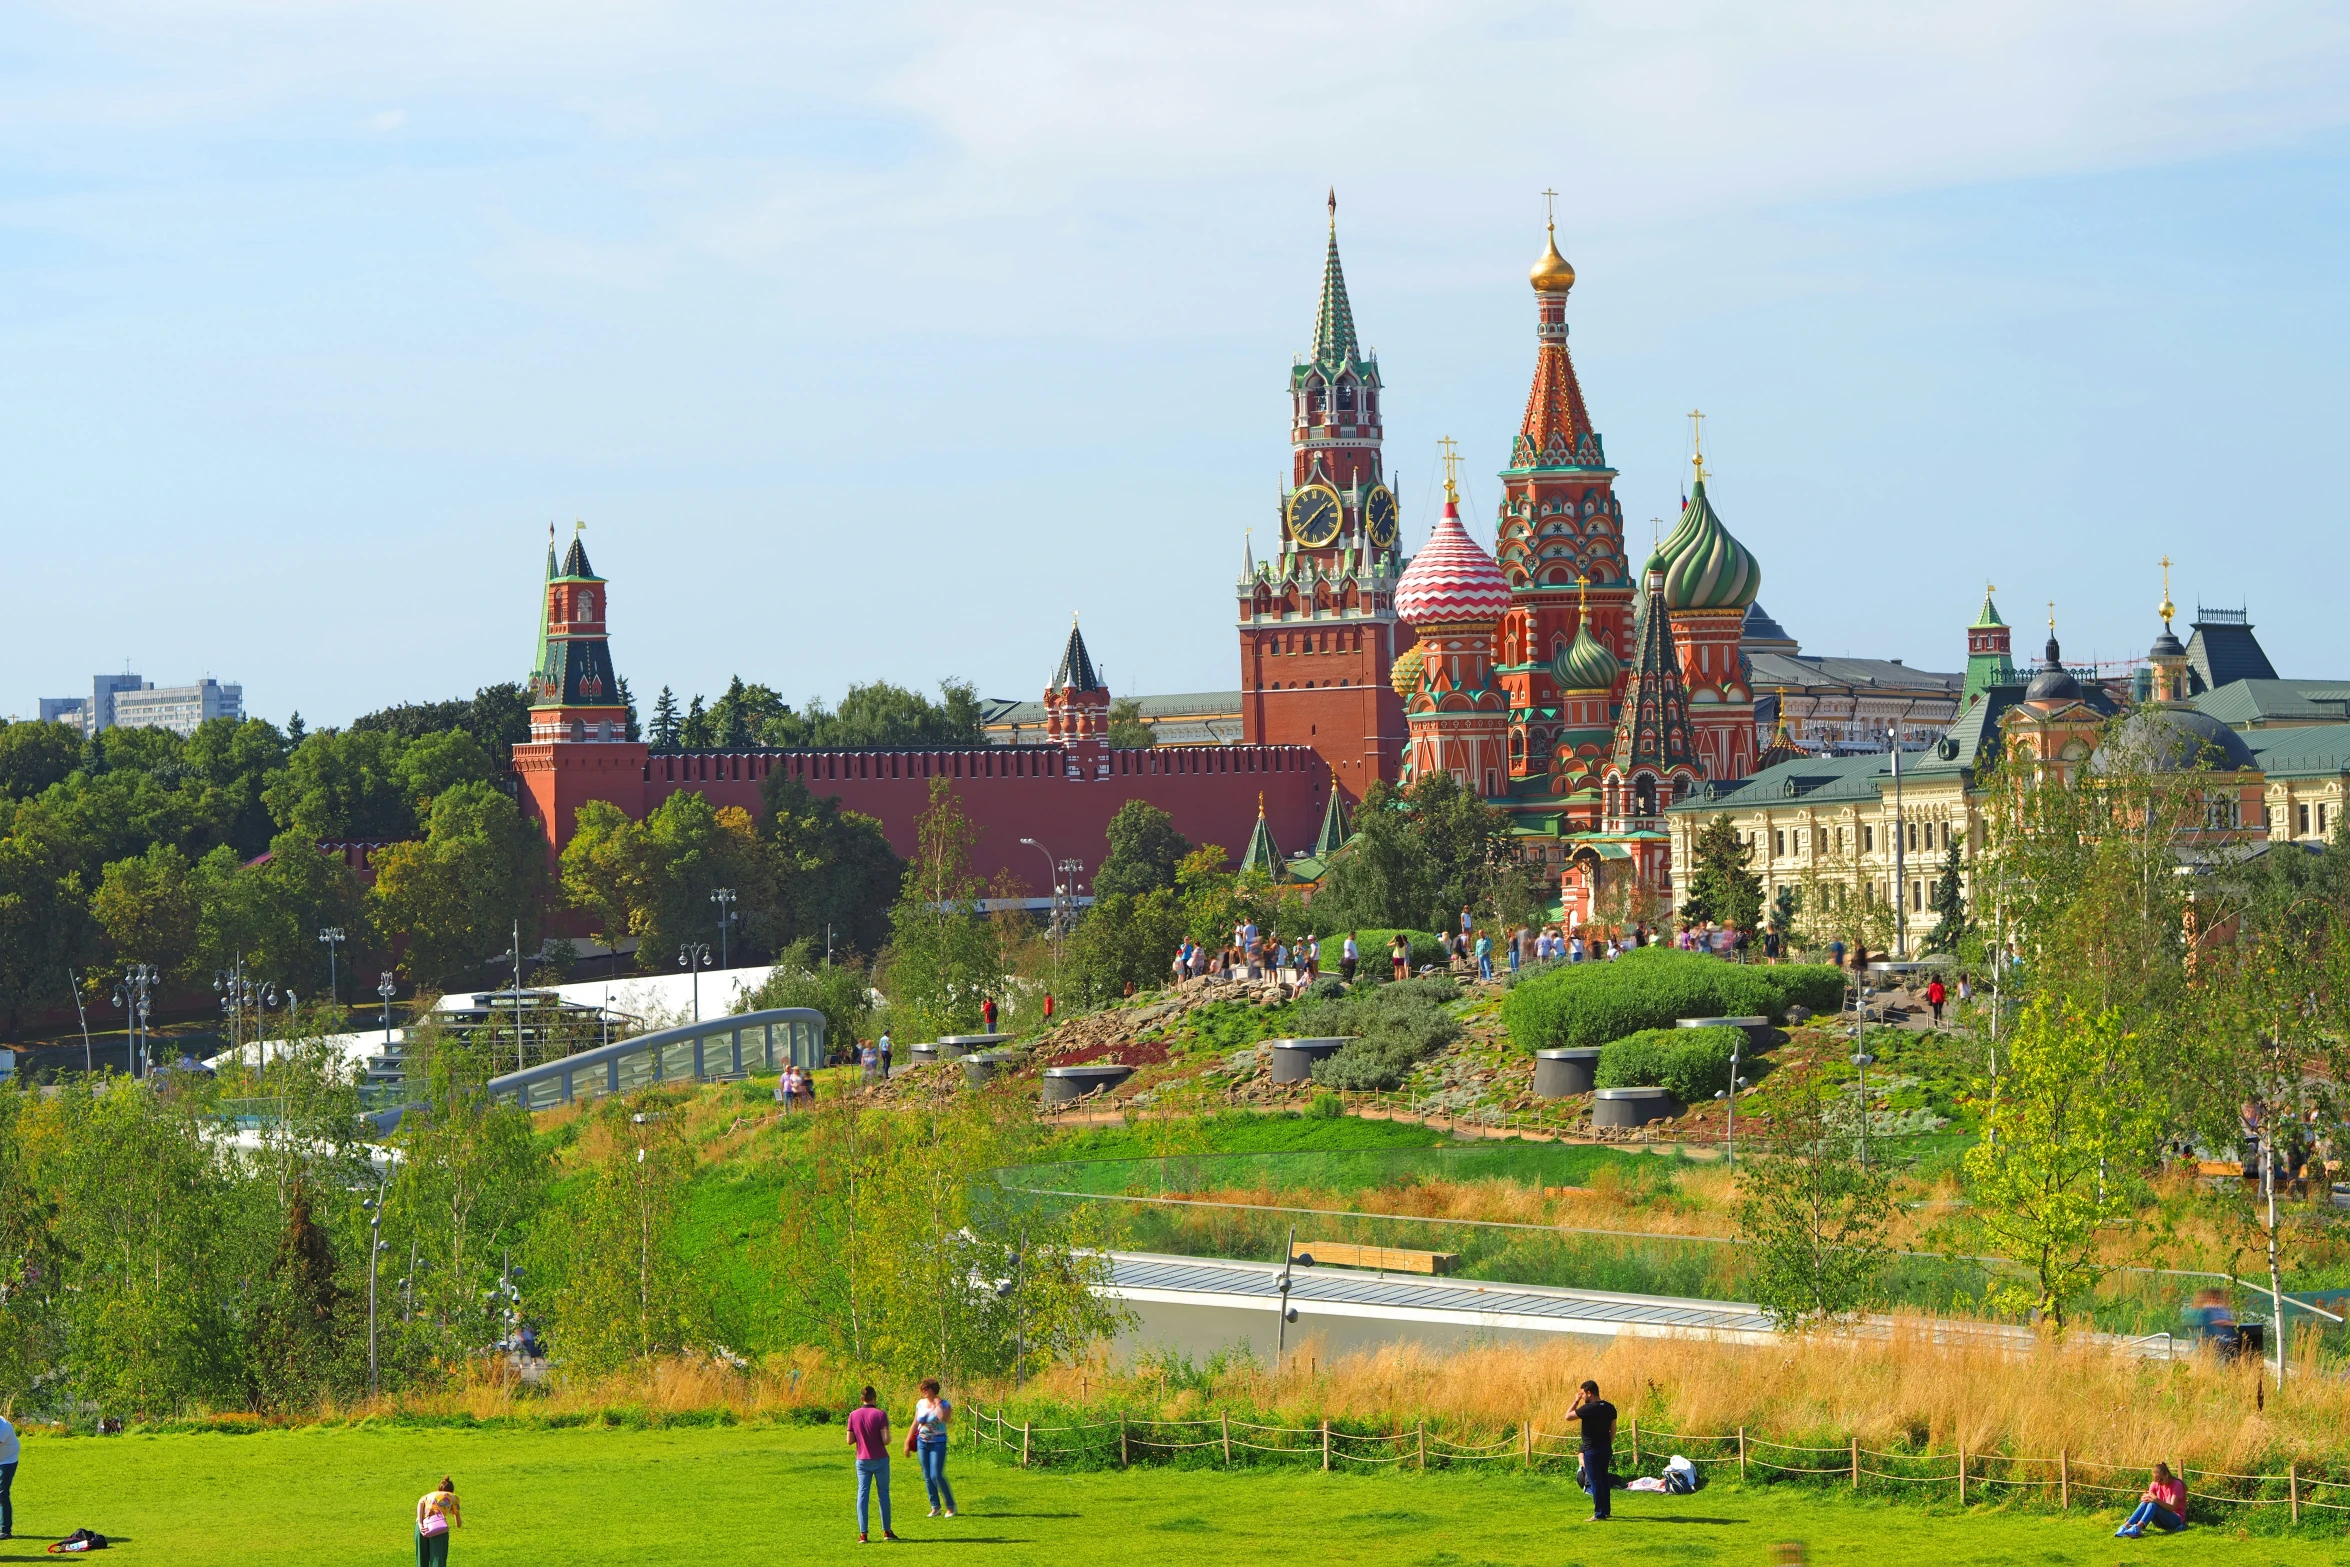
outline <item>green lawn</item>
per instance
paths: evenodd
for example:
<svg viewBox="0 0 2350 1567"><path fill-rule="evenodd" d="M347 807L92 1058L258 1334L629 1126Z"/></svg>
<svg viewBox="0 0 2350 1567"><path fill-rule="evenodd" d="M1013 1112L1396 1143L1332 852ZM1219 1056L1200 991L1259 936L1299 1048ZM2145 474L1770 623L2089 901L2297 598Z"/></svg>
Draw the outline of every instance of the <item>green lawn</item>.
<svg viewBox="0 0 2350 1567"><path fill-rule="evenodd" d="M113 1563L388 1564L409 1561L412 1502L446 1469L458 1479L468 1520L451 1553L455 1567L501 1564L846 1562L856 1557L848 1463L839 1426L550 1431L381 1429L26 1440L16 1492L19 1539L0 1546L0 1562L47 1560L40 1545L84 1523L122 1539ZM1587 1525L1587 1501L1563 1480L1519 1474L1328 1476L1315 1472L1140 1471L1060 1474L1014 1470L956 1453L962 1518L927 1521L918 1470L906 1459L895 1464L897 1524L909 1550L960 1543L956 1561L1047 1566L1074 1561L1219 1567L1284 1560L1366 1567L1592 1567L1604 1563L1769 1563L1776 1542L1808 1541L1812 1564L1905 1563L2187 1563L2215 1567L2350 1563L2350 1540L2237 1537L2213 1527L2136 1544L2110 1538L2114 1521L1847 1502L1827 1493L1714 1487L1693 1497L1623 1496L1612 1525Z"/></svg>

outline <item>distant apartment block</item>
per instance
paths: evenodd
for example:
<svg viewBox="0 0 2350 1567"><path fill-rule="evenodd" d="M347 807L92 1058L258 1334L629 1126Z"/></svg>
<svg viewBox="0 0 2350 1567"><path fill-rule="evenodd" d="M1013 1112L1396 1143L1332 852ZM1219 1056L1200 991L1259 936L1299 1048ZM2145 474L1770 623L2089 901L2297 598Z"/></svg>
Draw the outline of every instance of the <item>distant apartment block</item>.
<svg viewBox="0 0 2350 1567"><path fill-rule="evenodd" d="M87 736L111 727L162 727L187 736L206 720L219 717L242 720L242 685L220 683L207 677L192 685L159 688L133 674L95 676L89 697L40 698L40 720L70 724Z"/></svg>

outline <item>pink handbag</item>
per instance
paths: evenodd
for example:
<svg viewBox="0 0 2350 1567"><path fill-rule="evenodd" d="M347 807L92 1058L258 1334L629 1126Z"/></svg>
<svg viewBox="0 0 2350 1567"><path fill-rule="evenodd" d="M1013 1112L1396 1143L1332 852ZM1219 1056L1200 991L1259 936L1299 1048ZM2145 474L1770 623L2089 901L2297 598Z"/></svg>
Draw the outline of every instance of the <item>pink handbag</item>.
<svg viewBox="0 0 2350 1567"><path fill-rule="evenodd" d="M419 1526L419 1534L427 1538L436 1537L448 1532L450 1526L447 1516L437 1509L428 1513Z"/></svg>

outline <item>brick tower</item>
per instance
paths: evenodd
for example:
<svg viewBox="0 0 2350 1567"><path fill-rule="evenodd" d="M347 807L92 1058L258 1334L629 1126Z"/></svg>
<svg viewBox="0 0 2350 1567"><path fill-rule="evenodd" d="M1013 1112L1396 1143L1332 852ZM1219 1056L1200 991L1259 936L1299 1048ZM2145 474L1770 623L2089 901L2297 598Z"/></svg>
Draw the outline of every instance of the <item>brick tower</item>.
<svg viewBox="0 0 2350 1567"><path fill-rule="evenodd" d="M1959 710L1962 714L1992 686L2017 683L2019 677L2012 659L2011 628L2001 619L1992 597L1996 587L1987 583L1985 600L1976 621L1967 628L1968 656Z"/></svg>
<svg viewBox="0 0 2350 1567"><path fill-rule="evenodd" d="M550 863L574 833L578 808L592 800L615 804L632 818L643 815L648 746L627 736L627 710L621 698L607 639L608 596L604 580L594 574L577 533L559 565L550 535L538 657L527 686L531 707L531 740L513 747L512 763L522 788L524 808L538 818L546 833Z"/></svg>
<svg viewBox="0 0 2350 1567"><path fill-rule="evenodd" d="M1391 665L1412 637L1395 612L1399 507L1381 469L1382 389L1377 360L1360 349L1335 240L1335 196L1312 353L1293 364L1290 383L1293 468L1278 505L1278 548L1262 563L1247 549L1237 587L1244 739L1249 743L1308 745L1326 758L1338 789L1357 800L1373 778L1395 779L1405 735L1402 704L1390 686Z"/></svg>
<svg viewBox="0 0 2350 1567"><path fill-rule="evenodd" d="M1537 357L1526 410L1502 482L1497 554L1514 601L1500 628L1498 676L1509 698L1509 772L1516 792L1530 796L1564 796L1585 785L1590 758L1575 755L1556 671L1586 624L1597 644L1623 662L1631 657L1630 627L1634 590L1625 547L1622 514L1600 436L1592 426L1568 348L1567 301L1576 273L1557 248L1553 225L1543 254L1529 274L1537 315Z"/></svg>
<svg viewBox="0 0 2350 1567"><path fill-rule="evenodd" d="M1110 702L1110 690L1097 674L1074 616L1072 626L1059 664L1045 692L1046 740L1066 748L1065 774L1073 778L1100 778L1108 775L1109 745L1107 738Z"/></svg>
<svg viewBox="0 0 2350 1567"><path fill-rule="evenodd" d="M603 579L594 575L577 532L559 567L550 538L539 654L529 687L533 741L626 742L627 714L609 651L607 633L608 597Z"/></svg>
<svg viewBox="0 0 2350 1567"><path fill-rule="evenodd" d="M1395 596L1400 614L1416 629L1418 678L1405 697L1409 738L1408 772L1413 778L1444 771L1481 798L1497 799L1507 787L1507 718L1504 694L1494 678L1495 627L1511 609L1510 587L1493 560L1470 538L1460 520L1455 485L1448 473L1444 511L1430 539L1403 574Z"/></svg>

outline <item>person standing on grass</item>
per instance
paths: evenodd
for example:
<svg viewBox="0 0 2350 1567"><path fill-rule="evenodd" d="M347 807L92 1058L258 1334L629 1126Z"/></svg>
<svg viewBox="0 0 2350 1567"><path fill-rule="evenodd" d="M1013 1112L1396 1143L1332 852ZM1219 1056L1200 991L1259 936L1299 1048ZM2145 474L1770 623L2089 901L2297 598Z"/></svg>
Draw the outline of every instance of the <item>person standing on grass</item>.
<svg viewBox="0 0 2350 1567"><path fill-rule="evenodd" d="M1581 1483L1594 1499L1592 1521L1607 1521L1611 1518L1612 1451L1617 1415L1615 1407L1600 1397L1596 1381L1585 1380L1567 1417L1579 1422L1582 1434Z"/></svg>
<svg viewBox="0 0 2350 1567"><path fill-rule="evenodd" d="M0 1540L13 1539L13 1514L12 1489L20 1458L20 1441L12 1422L0 1416Z"/></svg>
<svg viewBox="0 0 2350 1567"><path fill-rule="evenodd" d="M462 1524L461 1512L452 1477L443 1476L436 1489L419 1500L416 1507L416 1567L447 1567L450 1531Z"/></svg>
<svg viewBox="0 0 2350 1567"><path fill-rule="evenodd" d="M889 1423L886 1413L877 1406L874 1387L863 1387L861 1404L847 1419L847 1442L854 1450L857 1481L856 1508L859 1544L869 1543L870 1508L873 1491L878 1490L883 1539L894 1542L889 1489Z"/></svg>
<svg viewBox="0 0 2350 1567"><path fill-rule="evenodd" d="M953 1406L943 1396L939 1380L927 1377L920 1382L920 1390L906 1444L908 1455L918 1455L930 1503L929 1517L940 1517L942 1507L946 1518L956 1517L955 1498L946 1476L947 1426Z"/></svg>
<svg viewBox="0 0 2350 1567"><path fill-rule="evenodd" d="M2184 1484L2174 1476L2165 1463L2157 1462L2153 1467L2153 1473L2136 1509L2115 1533L2116 1538L2140 1539L2147 1524L2151 1523L2165 1533L2175 1533L2185 1527L2186 1496Z"/></svg>
<svg viewBox="0 0 2350 1567"><path fill-rule="evenodd" d="M1492 959L1492 943L1489 935L1481 931L1475 937L1474 952L1481 980L1490 981L1494 978Z"/></svg>

